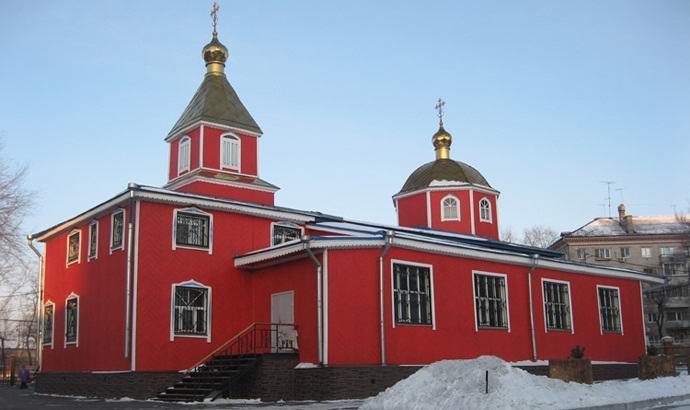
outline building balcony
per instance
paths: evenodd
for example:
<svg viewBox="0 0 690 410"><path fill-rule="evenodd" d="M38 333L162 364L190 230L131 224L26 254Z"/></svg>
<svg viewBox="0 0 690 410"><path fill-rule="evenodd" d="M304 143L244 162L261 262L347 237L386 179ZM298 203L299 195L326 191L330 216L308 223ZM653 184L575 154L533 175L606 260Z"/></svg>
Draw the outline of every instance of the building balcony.
<svg viewBox="0 0 690 410"><path fill-rule="evenodd" d="M670 329L677 329L690 328L690 320L667 320L664 325L665 328Z"/></svg>

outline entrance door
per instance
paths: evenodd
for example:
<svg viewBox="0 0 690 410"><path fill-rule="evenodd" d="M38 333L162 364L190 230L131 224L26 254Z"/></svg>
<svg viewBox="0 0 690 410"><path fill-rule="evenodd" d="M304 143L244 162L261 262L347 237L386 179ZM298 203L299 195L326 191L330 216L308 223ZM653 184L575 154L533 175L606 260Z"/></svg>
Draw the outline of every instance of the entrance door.
<svg viewBox="0 0 690 410"><path fill-rule="evenodd" d="M272 327L271 338L272 352L280 352L293 351L297 349L297 334L294 328L294 298L294 291L288 291L271 295L271 319Z"/></svg>

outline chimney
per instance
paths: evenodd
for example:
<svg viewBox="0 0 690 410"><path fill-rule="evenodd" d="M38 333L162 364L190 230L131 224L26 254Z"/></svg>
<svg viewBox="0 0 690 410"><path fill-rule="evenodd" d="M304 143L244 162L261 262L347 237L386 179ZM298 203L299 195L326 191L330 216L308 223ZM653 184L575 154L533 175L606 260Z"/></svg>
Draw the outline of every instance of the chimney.
<svg viewBox="0 0 690 410"><path fill-rule="evenodd" d="M625 206L622 202L617 208L618 210L618 214L619 222L623 223L626 215L625 214Z"/></svg>
<svg viewBox="0 0 690 410"><path fill-rule="evenodd" d="M619 222L625 231L629 234L634 233L632 221L632 215L626 215L625 205L621 203L618 207L618 214Z"/></svg>

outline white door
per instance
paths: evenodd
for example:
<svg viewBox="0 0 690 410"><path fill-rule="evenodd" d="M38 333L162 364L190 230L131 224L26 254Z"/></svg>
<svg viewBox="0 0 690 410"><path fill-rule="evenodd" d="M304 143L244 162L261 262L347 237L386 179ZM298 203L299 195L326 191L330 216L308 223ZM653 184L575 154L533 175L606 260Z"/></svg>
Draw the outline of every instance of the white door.
<svg viewBox="0 0 690 410"><path fill-rule="evenodd" d="M275 293L271 295L271 313L272 333L271 331L272 349L274 352L287 351L292 351L297 349L297 334L293 326L280 326L283 325L294 325L294 291Z"/></svg>

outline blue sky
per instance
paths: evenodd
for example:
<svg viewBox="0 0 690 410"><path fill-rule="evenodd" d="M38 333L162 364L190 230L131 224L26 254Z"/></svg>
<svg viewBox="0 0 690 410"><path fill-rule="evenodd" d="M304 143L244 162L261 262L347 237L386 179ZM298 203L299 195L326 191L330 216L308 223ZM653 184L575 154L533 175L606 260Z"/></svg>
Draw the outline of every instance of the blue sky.
<svg viewBox="0 0 690 410"><path fill-rule="evenodd" d="M620 187L630 214L667 214L690 207L690 1L672 1L512 1L498 2L304 1L220 2L219 33L230 52L227 77L265 133L260 142L260 176L281 187L276 204L384 223L396 222L391 198L415 168L435 158L430 140L438 125L433 105L439 96L446 100L446 126L455 138L450 156L475 166L501 194L499 205L501 225L518 230L540 223L560 231L574 229L593 217L605 215L606 187L599 181L612 179L614 205L620 201ZM204 77L201 48L210 38L209 1L34 1L4 0L0 4L0 127L5 156L30 167L28 187L38 193L36 210L26 221L26 231L36 231L73 216L124 189L129 182L163 186L168 157L164 138Z"/></svg>

